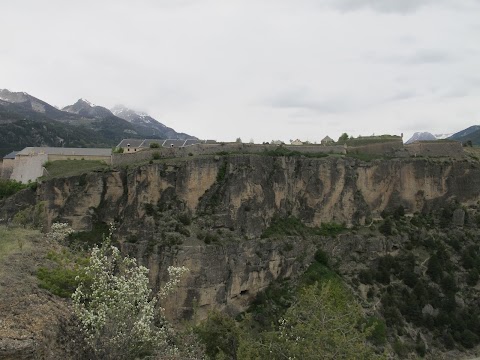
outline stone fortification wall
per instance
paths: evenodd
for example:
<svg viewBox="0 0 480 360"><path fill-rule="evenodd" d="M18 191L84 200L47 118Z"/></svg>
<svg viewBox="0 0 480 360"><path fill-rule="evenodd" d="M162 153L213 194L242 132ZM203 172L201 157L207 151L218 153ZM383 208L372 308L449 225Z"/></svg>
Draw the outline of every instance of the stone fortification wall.
<svg viewBox="0 0 480 360"><path fill-rule="evenodd" d="M113 154L112 159L112 165L124 165L151 160L154 154L158 154L160 158L183 157L199 155L212 155L223 152L236 153L250 153L252 154L277 149L279 145L249 144L228 143L224 144L199 144L181 148L160 148L144 150L134 153ZM345 154L345 149L344 145L323 146L321 145L303 145L299 146L289 145L283 145L283 147L293 151L298 151L304 153L330 153Z"/></svg>
<svg viewBox="0 0 480 360"><path fill-rule="evenodd" d="M395 140L386 142L373 143L359 146L347 146L346 150L348 154L357 154L361 153L363 154L382 155L395 154L399 150L403 149L404 145L402 139Z"/></svg>
<svg viewBox="0 0 480 360"><path fill-rule="evenodd" d="M82 156L78 155L67 155L53 154L49 154L48 157L48 161L67 160L94 160L103 161L108 164L111 164L111 156L83 155Z"/></svg>
<svg viewBox="0 0 480 360"><path fill-rule="evenodd" d="M17 155L14 161L14 167L10 179L22 182L23 183L28 183L28 181L36 181L37 178L43 176L43 164L48 161L48 155L44 154L39 154L32 156L19 156Z"/></svg>
<svg viewBox="0 0 480 360"><path fill-rule="evenodd" d="M405 147L410 155L414 157L417 156L444 157L461 158L465 156L463 148L460 142L452 141L427 141L423 142L422 141L418 142L415 142L411 144L405 145Z"/></svg>
<svg viewBox="0 0 480 360"><path fill-rule="evenodd" d="M14 159L4 159L2 163L0 163L0 177L4 179L10 179L10 177L12 173L14 165Z"/></svg>

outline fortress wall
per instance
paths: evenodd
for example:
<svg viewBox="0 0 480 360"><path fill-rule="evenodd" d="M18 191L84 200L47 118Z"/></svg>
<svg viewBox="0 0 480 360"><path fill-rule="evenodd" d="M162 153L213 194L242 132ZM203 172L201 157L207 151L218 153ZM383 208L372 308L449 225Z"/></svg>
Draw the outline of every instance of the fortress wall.
<svg viewBox="0 0 480 360"><path fill-rule="evenodd" d="M124 165L151 160L155 153L159 154L160 158L185 157L199 155L212 155L224 152L235 153L261 153L265 151L272 151L278 148L280 145L254 144L225 143L227 144L199 144L181 148L160 148L148 149L133 153L112 154L112 165ZM326 146L320 145L282 145L289 150L305 153L330 153L345 154L345 147L341 145Z"/></svg>
<svg viewBox="0 0 480 360"><path fill-rule="evenodd" d="M461 158L465 156L463 148L461 142L451 141L427 141L423 142L415 142L411 144L405 145L405 147L411 156L421 156L442 157L446 157Z"/></svg>

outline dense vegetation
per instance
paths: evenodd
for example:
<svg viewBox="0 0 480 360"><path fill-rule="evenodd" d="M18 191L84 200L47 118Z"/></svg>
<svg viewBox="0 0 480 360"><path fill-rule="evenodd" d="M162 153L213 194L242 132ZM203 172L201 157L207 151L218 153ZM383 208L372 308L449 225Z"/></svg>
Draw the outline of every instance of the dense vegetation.
<svg viewBox="0 0 480 360"><path fill-rule="evenodd" d="M27 185L21 183L14 180L10 180L0 179L0 199L8 197L21 190L27 187Z"/></svg>

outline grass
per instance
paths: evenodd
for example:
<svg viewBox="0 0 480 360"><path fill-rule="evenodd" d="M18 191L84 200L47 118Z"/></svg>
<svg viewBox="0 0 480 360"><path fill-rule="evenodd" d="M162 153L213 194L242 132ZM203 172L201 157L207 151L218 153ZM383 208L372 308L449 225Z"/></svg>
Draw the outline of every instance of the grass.
<svg viewBox="0 0 480 360"><path fill-rule="evenodd" d="M83 174L83 173L98 170L104 169L108 167L103 161L93 160L57 160L59 161L48 162L44 165L48 173L48 174L40 179L48 179L58 177L64 177Z"/></svg>
<svg viewBox="0 0 480 360"><path fill-rule="evenodd" d="M29 249L31 246L30 238L33 236L42 236L42 234L37 230L28 229L13 227L8 228L4 226L0 226L0 262L6 257L11 254L23 251Z"/></svg>

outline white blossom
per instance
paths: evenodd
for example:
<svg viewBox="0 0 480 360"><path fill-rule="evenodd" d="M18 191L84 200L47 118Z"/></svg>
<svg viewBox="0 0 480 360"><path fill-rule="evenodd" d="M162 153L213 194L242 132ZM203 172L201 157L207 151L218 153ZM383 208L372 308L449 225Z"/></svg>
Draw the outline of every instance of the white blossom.
<svg viewBox="0 0 480 360"><path fill-rule="evenodd" d="M173 290L180 280L181 276L189 270L184 267L168 267L170 279L157 296L153 296L149 287L148 268L137 264L137 260L127 257L123 257L118 249L110 244L111 236L115 228L111 228L109 234L101 248L96 246L92 250L88 265L85 269L85 281L80 284L72 296L75 313L81 323L81 330L87 343L99 358L134 359L139 355L160 350L166 354L175 355L177 349L168 341L172 331L162 314L156 311L157 300Z"/></svg>

